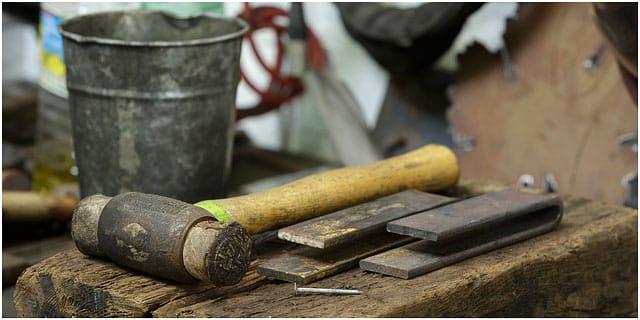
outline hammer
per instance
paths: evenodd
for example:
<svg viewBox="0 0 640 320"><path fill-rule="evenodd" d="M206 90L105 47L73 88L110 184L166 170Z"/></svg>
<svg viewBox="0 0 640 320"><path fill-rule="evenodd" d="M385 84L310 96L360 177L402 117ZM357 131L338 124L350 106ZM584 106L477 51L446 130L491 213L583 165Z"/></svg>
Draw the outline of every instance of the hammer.
<svg viewBox="0 0 640 320"><path fill-rule="evenodd" d="M200 280L211 282L219 286L235 284L242 278L250 263L251 243L250 235L289 225L408 189L416 189L424 191L439 191L455 185L460 174L455 154L446 147L439 145L427 145L416 150L391 158L365 165L337 169L312 175L284 185L260 192L231 198L201 201L193 205L180 201L155 195L133 192L125 193L112 197L97 194L85 198L78 203L72 219L72 236L78 249L86 255L107 257L118 264L153 275L184 283Z"/></svg>

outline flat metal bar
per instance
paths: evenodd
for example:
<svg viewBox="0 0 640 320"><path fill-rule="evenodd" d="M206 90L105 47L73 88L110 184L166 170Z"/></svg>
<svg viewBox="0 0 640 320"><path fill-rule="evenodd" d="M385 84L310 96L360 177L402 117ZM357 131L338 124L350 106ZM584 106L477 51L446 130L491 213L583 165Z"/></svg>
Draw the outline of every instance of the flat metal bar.
<svg viewBox="0 0 640 320"><path fill-rule="evenodd" d="M551 219L559 219L562 214L562 203L557 196L546 194L537 194L512 190L505 190L482 195L457 202L393 221L387 224L387 230L390 232L419 238L442 243L455 240L459 238L468 238L469 234L497 228L506 222L523 216L533 214L537 216L544 215Z"/></svg>
<svg viewBox="0 0 640 320"><path fill-rule="evenodd" d="M285 240L317 248L332 248L355 240L366 235L383 230L388 222L408 215L438 207L453 202L457 199L439 195L427 193L416 190L407 190L366 203L341 210L336 212L283 228L278 231L278 238Z"/></svg>
<svg viewBox="0 0 640 320"><path fill-rule="evenodd" d="M349 246L327 249L320 249L308 247L303 247L297 248L288 253L267 262L257 267L257 272L267 277L300 284L307 284L357 266L359 260L377 253L397 247L416 240L414 238L401 236L381 231L383 232L373 234Z"/></svg>
<svg viewBox="0 0 640 320"><path fill-rule="evenodd" d="M463 238L457 238L453 241L436 242L429 240L423 240L361 260L360 265L361 269L407 279L430 272L475 256L528 239L555 229L562 219L562 202L554 196L546 196L538 198L540 205L529 205L523 209L516 205L514 207L524 211L516 215L506 215L512 218L508 220L504 220L499 224L494 224L489 228L466 233ZM487 207L501 206L492 201L475 204L480 205L474 209L482 213ZM504 212L495 211L495 215L505 216ZM501 195L510 199L516 199L510 195ZM495 200L497 197L489 197Z"/></svg>

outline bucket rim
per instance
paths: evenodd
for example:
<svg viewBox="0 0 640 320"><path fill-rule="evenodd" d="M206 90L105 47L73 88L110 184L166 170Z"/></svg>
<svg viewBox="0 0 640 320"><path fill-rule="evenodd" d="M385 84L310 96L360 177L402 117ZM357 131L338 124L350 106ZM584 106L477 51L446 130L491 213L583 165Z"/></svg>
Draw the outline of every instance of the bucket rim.
<svg viewBox="0 0 640 320"><path fill-rule="evenodd" d="M243 19L236 17L231 17L213 13L203 13L186 16L179 16L166 12L158 10L144 10L139 9L135 10L118 10L104 11L76 16L62 22L58 28L61 35L69 40L79 43L92 43L108 45L128 46L137 47L164 47L187 46L209 44L221 42L241 37L249 31L249 26ZM166 41L133 41L82 35L65 30L65 27L81 19L85 19L94 16L117 13L127 13L132 11L153 13L157 13L178 19L185 19L199 17L201 16L223 20L227 22L234 23L239 26L239 30L219 36L188 40Z"/></svg>

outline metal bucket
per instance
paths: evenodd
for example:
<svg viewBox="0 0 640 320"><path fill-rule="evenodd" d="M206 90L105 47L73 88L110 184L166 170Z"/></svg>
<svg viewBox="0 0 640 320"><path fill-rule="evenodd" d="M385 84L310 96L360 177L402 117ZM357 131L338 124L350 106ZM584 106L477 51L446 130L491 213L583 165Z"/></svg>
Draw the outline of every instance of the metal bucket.
<svg viewBox="0 0 640 320"><path fill-rule="evenodd" d="M249 28L240 19L206 15L178 18L163 12L137 10L100 13L80 16L65 21L60 27L64 40L64 51L75 152L78 167L81 197L99 193L112 196L122 192L133 191L157 194L191 202L224 196L224 186L230 167L234 129L236 88L239 80L239 62L242 36Z"/></svg>

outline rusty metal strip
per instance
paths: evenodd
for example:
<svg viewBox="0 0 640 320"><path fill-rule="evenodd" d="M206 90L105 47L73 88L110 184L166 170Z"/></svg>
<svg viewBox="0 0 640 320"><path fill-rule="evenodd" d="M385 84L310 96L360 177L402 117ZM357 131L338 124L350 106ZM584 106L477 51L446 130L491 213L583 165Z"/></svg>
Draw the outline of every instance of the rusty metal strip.
<svg viewBox="0 0 640 320"><path fill-rule="evenodd" d="M512 190L505 190L497 192L489 193L454 203L390 222L386 227L389 232L420 238L441 243L463 237L468 237L469 234L501 226L506 222L532 215L537 219L550 220L560 220L562 213L562 201L555 196L547 194L537 194Z"/></svg>
<svg viewBox="0 0 640 320"><path fill-rule="evenodd" d="M329 248L338 246L375 232L383 230L388 222L418 212L430 209L455 201L456 199L414 190L407 190L366 203L345 209L284 228L279 230L278 237L284 240L317 248Z"/></svg>
<svg viewBox="0 0 640 320"><path fill-rule="evenodd" d="M320 249L308 247L302 247L295 249L291 252L271 260L257 267L257 272L267 277L300 284L307 284L332 275L355 267L360 259L367 257L380 252L394 248L415 240L414 238L401 236L381 231L383 232L373 234L352 245L343 247L328 249Z"/></svg>
<svg viewBox="0 0 640 320"><path fill-rule="evenodd" d="M420 241L370 257L360 261L360 269L407 279L453 264L471 257L491 251L550 231L556 228L562 217L562 202L556 197L548 195L540 195L511 191L504 191L492 194L488 194L446 206L456 209L442 207L420 214L425 216L393 223L405 234L416 234L429 240ZM431 228L417 229L418 223L435 223Z"/></svg>

